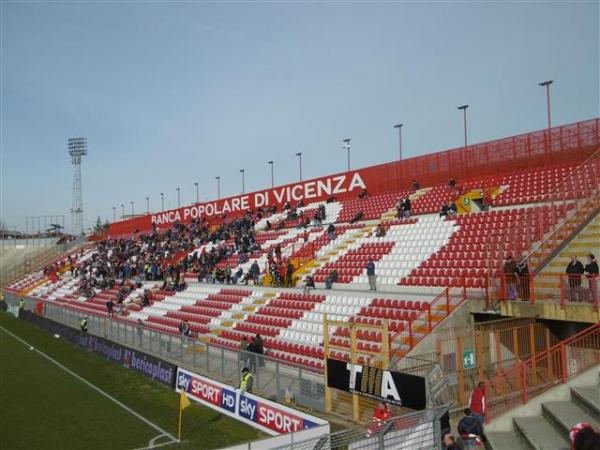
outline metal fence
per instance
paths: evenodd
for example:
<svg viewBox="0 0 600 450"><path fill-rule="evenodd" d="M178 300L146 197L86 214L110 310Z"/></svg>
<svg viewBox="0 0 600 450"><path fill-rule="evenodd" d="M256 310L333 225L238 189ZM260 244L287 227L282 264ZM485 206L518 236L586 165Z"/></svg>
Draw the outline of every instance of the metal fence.
<svg viewBox="0 0 600 450"><path fill-rule="evenodd" d="M325 412L324 395L324 385L322 375L310 371L304 366L281 363L277 360L263 355L220 347L195 339L160 332L116 319L87 315L89 334L99 336L158 357L203 375L235 386L239 384L242 367L249 366L254 374L254 393L282 402L292 399L296 405L320 412ZM50 319L78 329L81 319L87 314L46 302L43 309L43 315ZM24 297L26 309L35 310L38 302ZM7 294L6 301L13 304L17 302L17 297Z"/></svg>
<svg viewBox="0 0 600 450"><path fill-rule="evenodd" d="M265 446L266 441L260 441L250 442L245 445L239 445L230 448L231 450L254 449L287 450L382 450L386 449L405 450L429 450L441 448L441 436L440 419L449 409L449 405L444 405L436 408L404 415L394 418L380 426L372 426L369 430L359 429L347 430L323 436L300 441L287 443L283 446Z"/></svg>

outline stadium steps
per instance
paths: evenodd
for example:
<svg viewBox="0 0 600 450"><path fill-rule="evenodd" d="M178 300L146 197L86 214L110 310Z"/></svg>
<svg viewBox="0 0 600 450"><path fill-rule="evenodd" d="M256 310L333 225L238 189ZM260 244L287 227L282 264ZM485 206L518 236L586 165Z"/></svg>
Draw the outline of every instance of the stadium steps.
<svg viewBox="0 0 600 450"><path fill-rule="evenodd" d="M599 377L596 385L571 387L570 392L570 400L562 401L553 401L543 402L541 406L542 413L540 416L520 417L513 417L513 425L516 432L506 431L497 432L493 431L485 432L488 440L488 447L492 450L569 450L569 432L574 425L580 422L586 422L596 429L600 428L600 372Z"/></svg>

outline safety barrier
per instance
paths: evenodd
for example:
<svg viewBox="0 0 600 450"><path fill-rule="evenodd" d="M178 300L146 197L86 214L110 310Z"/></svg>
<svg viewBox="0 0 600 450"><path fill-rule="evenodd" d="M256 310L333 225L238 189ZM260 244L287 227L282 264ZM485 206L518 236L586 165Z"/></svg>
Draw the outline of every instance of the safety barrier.
<svg viewBox="0 0 600 450"><path fill-rule="evenodd" d="M484 382L486 395L485 399L486 403L485 414L487 422L502 413L521 404L525 404L532 398L561 383L565 383L574 376L590 368L600 364L600 322L587 328L567 339L560 342L549 349L517 364L512 368Z"/></svg>
<svg viewBox="0 0 600 450"><path fill-rule="evenodd" d="M494 292L496 300L520 300L532 303L549 302L560 303L561 308L571 305L592 304L596 312L599 307L599 293L600 277L596 276L539 273L524 276L508 275L501 273L491 278L491 288Z"/></svg>

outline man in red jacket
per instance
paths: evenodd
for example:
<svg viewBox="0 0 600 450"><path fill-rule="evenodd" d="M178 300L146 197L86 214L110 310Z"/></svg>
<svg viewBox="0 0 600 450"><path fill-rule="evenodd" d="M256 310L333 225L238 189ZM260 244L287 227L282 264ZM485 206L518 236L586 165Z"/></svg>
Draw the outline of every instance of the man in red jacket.
<svg viewBox="0 0 600 450"><path fill-rule="evenodd" d="M484 422L485 410L485 398L484 383L480 381L477 386L471 394L469 408L472 414L480 423L483 427Z"/></svg>
<svg viewBox="0 0 600 450"><path fill-rule="evenodd" d="M385 402L381 402L375 409L373 414L372 423L368 430L368 437L380 430L386 422L392 418L392 413L389 407Z"/></svg>

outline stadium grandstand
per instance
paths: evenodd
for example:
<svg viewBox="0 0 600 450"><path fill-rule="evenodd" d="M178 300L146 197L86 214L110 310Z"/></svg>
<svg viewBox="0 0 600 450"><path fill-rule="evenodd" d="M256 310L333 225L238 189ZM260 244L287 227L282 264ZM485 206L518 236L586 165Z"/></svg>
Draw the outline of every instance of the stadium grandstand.
<svg viewBox="0 0 600 450"><path fill-rule="evenodd" d="M210 403L181 380L209 380L219 386L236 386L243 366L254 375L254 392L281 405L318 415L321 419L303 417L304 427L258 428L284 436L295 431L294 445L261 441L264 448L432 448L442 439L439 417L460 415L463 408L473 406L472 391L482 382L487 446L494 449L563 448L554 443L568 443L570 429L580 422L600 426L600 326L597 267L591 255L600 254L600 118L371 167L110 223L109 228L2 285L5 299L20 314L48 330L51 323L78 328L83 318L90 323L85 332L177 365L176 388L205 405ZM376 384L389 373L405 378L394 389L369 386L342 380L347 362L370 374ZM371 417L378 400L390 402L394 419L374 427ZM331 434L322 424L353 422L351 430ZM423 395L402 391L408 386L419 392L422 381Z"/></svg>
<svg viewBox="0 0 600 450"><path fill-rule="evenodd" d="M600 450L600 1L501 1L93 0L0 0L0 450Z"/></svg>

